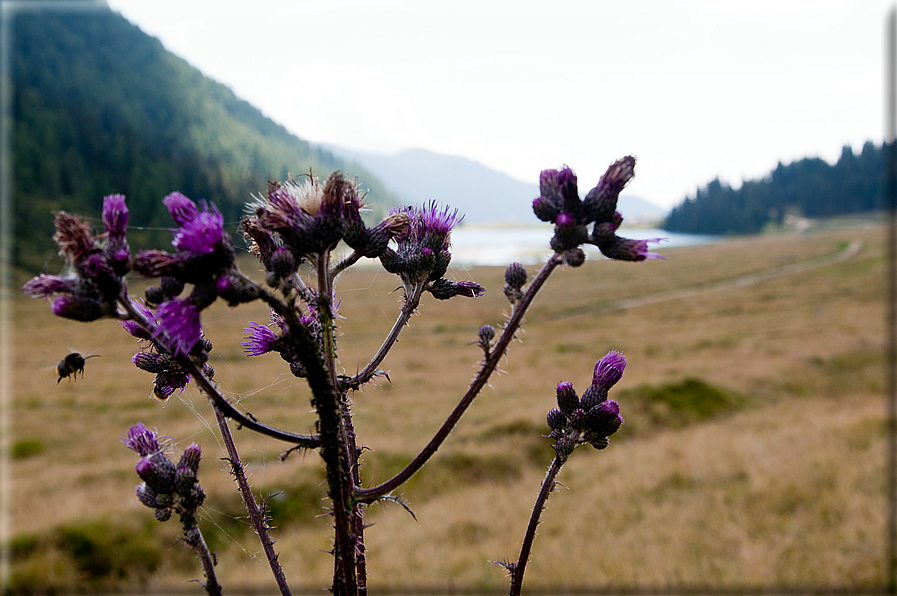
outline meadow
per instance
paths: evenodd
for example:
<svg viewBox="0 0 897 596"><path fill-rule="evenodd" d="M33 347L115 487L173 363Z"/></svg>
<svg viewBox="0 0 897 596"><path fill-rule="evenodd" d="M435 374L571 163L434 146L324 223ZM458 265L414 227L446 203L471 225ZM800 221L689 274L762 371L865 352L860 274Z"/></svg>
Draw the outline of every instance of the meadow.
<svg viewBox="0 0 897 596"><path fill-rule="evenodd" d="M502 569L490 561L515 559L537 490L553 455L545 421L558 381L571 381L580 392L588 386L595 361L614 348L628 357L626 372L612 394L627 421L604 452L582 447L570 457L542 520L523 588L713 586L717 587L826 585L873 588L884 584L886 525L884 358L885 230L879 223L846 221L795 234L770 234L709 245L660 249L667 260L638 263L597 260L556 273L539 296L502 368L434 459L400 493L416 517L393 503L370 508L366 535L370 586L499 589L508 585ZM171 587L200 594L199 585L184 583L202 574L189 549L178 543L178 522L157 523L134 496L136 456L118 438L138 420L175 439L181 449L194 440L204 449L200 480L207 494L202 527L218 557L223 588L273 585L223 457L210 406L193 384L164 403L152 398L152 376L136 369L129 359L139 346L114 320L88 325L52 317L48 304L13 293L12 371L13 588ZM384 364L390 377L353 396L359 442L365 446L362 474L370 484L391 477L423 446L468 386L481 353L473 343L481 324L500 325L509 307L502 292L503 268L486 267L453 272L488 288L485 297L439 302L428 296ZM242 430L235 433L257 495L269 496L273 532L288 579L296 589L329 586L332 565L320 461L315 453L294 453L281 462L284 445ZM224 393L265 423L300 432L314 431L308 389L276 355L246 358L239 344L249 321L268 323L267 310L259 304L233 309L217 303L204 316L204 331L215 346L210 359ZM348 373L366 364L396 317L401 302L395 278L376 268L357 268L339 279L340 363ZM87 361L83 378L58 382L54 364L72 350L101 356Z"/></svg>

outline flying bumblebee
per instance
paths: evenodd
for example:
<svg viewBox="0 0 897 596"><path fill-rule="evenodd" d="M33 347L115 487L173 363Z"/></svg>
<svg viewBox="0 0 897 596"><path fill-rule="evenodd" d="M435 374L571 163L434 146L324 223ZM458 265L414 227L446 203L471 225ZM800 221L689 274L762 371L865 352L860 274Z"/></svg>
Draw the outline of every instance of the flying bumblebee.
<svg viewBox="0 0 897 596"><path fill-rule="evenodd" d="M79 353L74 352L69 354L62 360L57 363L56 370L58 375L57 386L62 379L71 377L72 380L76 380L78 371L83 379L85 360L94 357L99 357L99 355L92 355L84 357Z"/></svg>

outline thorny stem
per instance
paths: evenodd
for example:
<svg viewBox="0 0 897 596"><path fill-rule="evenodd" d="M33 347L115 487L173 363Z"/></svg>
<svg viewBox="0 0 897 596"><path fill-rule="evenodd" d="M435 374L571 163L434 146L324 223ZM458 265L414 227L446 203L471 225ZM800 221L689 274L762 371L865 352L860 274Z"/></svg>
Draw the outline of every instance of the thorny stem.
<svg viewBox="0 0 897 596"><path fill-rule="evenodd" d="M400 333L418 307L425 283L421 282L414 286L410 293L406 292L404 305L398 317L389 333L377 352L368 364L352 378L343 381L343 386L347 389L357 389L376 375L379 366L385 358L389 351L397 340Z"/></svg>
<svg viewBox="0 0 897 596"><path fill-rule="evenodd" d="M352 531L355 535L357 579L358 585L358 595L363 596L367 594L366 583L366 558L364 540L364 526L362 504L352 503L351 507L352 521ZM348 402L344 398L343 403L343 421L347 443L346 449L351 477L351 484L353 489L360 486L359 453L354 426Z"/></svg>
<svg viewBox="0 0 897 596"><path fill-rule="evenodd" d="M548 498L556 483L556 477L565 461L560 455L556 455L543 482L534 506L521 548L517 564L511 567L512 576L509 596L519 596L522 588L522 583L526 565L528 561L539 520Z"/></svg>
<svg viewBox="0 0 897 596"><path fill-rule="evenodd" d="M259 508L246 478L240 458L228 426L227 420L221 411L215 408L216 419L228 454L228 459L239 488L243 501L251 522L258 536L282 596L290 596L291 593L277 555L273 547L274 542L270 537L264 511Z"/></svg>
<svg viewBox="0 0 897 596"><path fill-rule="evenodd" d="M206 581L203 586L209 596L221 596L222 592L221 586L218 582L215 570L215 564L212 553L210 552L201 532L197 525L191 525L185 532L185 542L195 551L201 562Z"/></svg>
<svg viewBox="0 0 897 596"><path fill-rule="evenodd" d="M484 386L507 350L529 307L537 294L555 268L562 262L562 255L556 253L546 263L537 275L514 310L493 350L488 354L468 390L439 430L419 454L401 471L392 478L379 485L369 488L355 488L354 495L356 501L363 503L371 503L393 491L413 476L438 449Z"/></svg>
<svg viewBox="0 0 897 596"><path fill-rule="evenodd" d="M348 458L346 434L342 413L342 394L338 391L335 357L335 344L331 304L333 295L332 278L329 269L329 251L325 251L315 261L318 284L318 316L322 332L324 365L329 387L324 393L313 392L313 400L318 413L321 429L321 455L325 462L329 494L332 502L335 531L334 550L334 576L332 589L335 595L345 594L352 596L357 595L357 585L354 532L352 532L352 511L354 507L351 501L352 482Z"/></svg>
<svg viewBox="0 0 897 596"><path fill-rule="evenodd" d="M293 433L265 425L239 412L220 394L211 382L196 364L189 357L178 357L177 360L180 365L186 368L199 387L209 398L216 410L220 410L223 415L234 420L242 426L264 435L310 449L317 448L320 444L320 437L316 435L305 435ZM119 302L128 314L130 320L134 321L145 331L152 335L155 330L155 326L145 319L143 315L132 306L130 299L126 296L121 296Z"/></svg>

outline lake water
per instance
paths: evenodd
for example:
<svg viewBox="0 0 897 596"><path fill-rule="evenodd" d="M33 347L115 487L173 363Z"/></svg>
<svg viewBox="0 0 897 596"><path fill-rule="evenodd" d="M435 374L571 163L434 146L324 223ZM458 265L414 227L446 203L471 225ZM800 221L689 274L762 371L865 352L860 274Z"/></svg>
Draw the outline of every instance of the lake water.
<svg viewBox="0 0 897 596"><path fill-rule="evenodd" d="M451 234L452 266L504 266L515 261L525 265L531 265L544 262L552 254L549 243L553 233L553 225L535 227L508 227L464 226L454 229ZM618 231L620 236L633 239L642 239L665 238L660 244L649 244L649 250L654 250L672 247L705 244L721 241L721 237L705 235L677 234L658 229L631 228ZM582 246L589 259L602 258L597 248L589 245Z"/></svg>

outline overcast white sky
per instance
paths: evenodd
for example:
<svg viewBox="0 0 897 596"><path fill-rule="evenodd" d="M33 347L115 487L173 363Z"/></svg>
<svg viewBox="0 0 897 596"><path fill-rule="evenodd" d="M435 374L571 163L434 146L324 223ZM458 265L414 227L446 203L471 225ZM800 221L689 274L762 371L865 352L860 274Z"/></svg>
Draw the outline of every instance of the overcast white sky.
<svg viewBox="0 0 897 596"><path fill-rule="evenodd" d="M808 1L612 1L490 2L486 0L415 1L313 0L108 0L111 7L162 41L164 45L305 140L387 152L412 147L468 157L522 180L536 182L541 169L567 164L579 174L581 191L593 186L609 163L630 153L640 160L628 192L669 207L717 176L737 187L742 179L762 176L777 164L812 155L835 161L846 143L858 151L866 140L882 143L884 24L893 1Z"/></svg>

